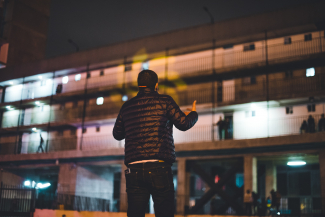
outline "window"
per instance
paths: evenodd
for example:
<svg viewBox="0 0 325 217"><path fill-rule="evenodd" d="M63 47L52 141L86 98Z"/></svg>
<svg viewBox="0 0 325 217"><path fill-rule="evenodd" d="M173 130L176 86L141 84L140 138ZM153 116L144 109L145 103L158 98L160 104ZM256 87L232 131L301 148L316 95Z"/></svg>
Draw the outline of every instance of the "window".
<svg viewBox="0 0 325 217"><path fill-rule="evenodd" d="M82 131L83 134L87 132L87 128L83 128Z"/></svg>
<svg viewBox="0 0 325 217"><path fill-rule="evenodd" d="M91 76L91 74L89 73L87 73L87 78L90 78Z"/></svg>
<svg viewBox="0 0 325 217"><path fill-rule="evenodd" d="M245 114L246 119L247 118L251 117L255 117L256 115L256 111L246 111Z"/></svg>
<svg viewBox="0 0 325 217"><path fill-rule="evenodd" d="M63 78L62 76L62 82L63 84L67 84L69 80L69 77L68 76L64 76Z"/></svg>
<svg viewBox="0 0 325 217"><path fill-rule="evenodd" d="M62 92L62 84L58 84L57 88L56 89L56 93L58 94Z"/></svg>
<svg viewBox="0 0 325 217"><path fill-rule="evenodd" d="M244 50L242 51L248 51L255 50L255 44L247 44L249 45L244 45Z"/></svg>
<svg viewBox="0 0 325 217"><path fill-rule="evenodd" d="M75 81L79 81L81 78L81 74L76 74L75 77Z"/></svg>
<svg viewBox="0 0 325 217"><path fill-rule="evenodd" d="M309 34L305 34L304 39L306 41L311 41L312 39L312 34L311 33Z"/></svg>
<svg viewBox="0 0 325 217"><path fill-rule="evenodd" d="M223 46L223 49L229 49L233 48L233 45L232 44L228 44L228 45Z"/></svg>
<svg viewBox="0 0 325 217"><path fill-rule="evenodd" d="M96 132L100 132L100 126L97 126L96 128Z"/></svg>
<svg viewBox="0 0 325 217"><path fill-rule="evenodd" d="M76 134L76 129L71 129L70 131L70 135L73 136L77 135Z"/></svg>
<svg viewBox="0 0 325 217"><path fill-rule="evenodd" d="M288 79L293 77L293 71L291 70L287 71L285 73L285 78Z"/></svg>
<svg viewBox="0 0 325 217"><path fill-rule="evenodd" d="M246 77L242 79L242 84L246 85L255 84L256 84L256 77L254 76L250 76L252 77Z"/></svg>
<svg viewBox="0 0 325 217"><path fill-rule="evenodd" d="M252 111L252 117L255 117L256 116L256 112L254 111Z"/></svg>
<svg viewBox="0 0 325 217"><path fill-rule="evenodd" d="M291 37L285 37L284 40L284 44L291 44Z"/></svg>
<svg viewBox="0 0 325 217"><path fill-rule="evenodd" d="M97 106L98 105L102 105L104 101L104 98L102 97L98 97L96 101Z"/></svg>
<svg viewBox="0 0 325 217"><path fill-rule="evenodd" d="M308 112L315 112L315 104L310 104L307 106Z"/></svg>
<svg viewBox="0 0 325 217"><path fill-rule="evenodd" d="M104 75L104 71L102 69L100 72L100 76L103 76Z"/></svg>
<svg viewBox="0 0 325 217"><path fill-rule="evenodd" d="M315 76L315 68L310 68L306 69L306 77L311 77Z"/></svg>
<svg viewBox="0 0 325 217"><path fill-rule="evenodd" d="M132 64L125 64L125 73L127 71L131 71L132 69Z"/></svg>
<svg viewBox="0 0 325 217"><path fill-rule="evenodd" d="M293 107L292 106L288 106L287 108L286 106L286 114L293 114Z"/></svg>

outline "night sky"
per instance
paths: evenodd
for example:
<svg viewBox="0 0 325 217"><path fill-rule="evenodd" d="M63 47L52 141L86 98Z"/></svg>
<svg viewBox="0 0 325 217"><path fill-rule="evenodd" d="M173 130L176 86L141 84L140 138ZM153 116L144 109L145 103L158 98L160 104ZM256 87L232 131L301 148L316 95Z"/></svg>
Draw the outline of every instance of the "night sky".
<svg viewBox="0 0 325 217"><path fill-rule="evenodd" d="M293 7L299 4L315 2L319 0L231 0L52 0L51 3L49 27L46 56L51 57L71 53L76 51L75 47L67 42L70 38L79 46L81 51L114 43L165 32L182 28L194 26L207 23L210 23L210 17L202 7L206 7L214 17L215 22L242 16L246 16L287 7Z"/></svg>

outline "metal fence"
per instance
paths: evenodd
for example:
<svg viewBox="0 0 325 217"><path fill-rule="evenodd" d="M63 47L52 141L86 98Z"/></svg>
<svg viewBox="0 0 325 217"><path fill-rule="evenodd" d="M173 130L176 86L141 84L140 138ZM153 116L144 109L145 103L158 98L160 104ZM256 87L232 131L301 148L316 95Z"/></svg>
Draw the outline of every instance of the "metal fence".
<svg viewBox="0 0 325 217"><path fill-rule="evenodd" d="M22 186L16 186L6 185L1 182L0 191L0 216L4 217L8 216L24 216L28 217L31 216L31 213L34 212L35 206L35 189L30 188L26 188Z"/></svg>

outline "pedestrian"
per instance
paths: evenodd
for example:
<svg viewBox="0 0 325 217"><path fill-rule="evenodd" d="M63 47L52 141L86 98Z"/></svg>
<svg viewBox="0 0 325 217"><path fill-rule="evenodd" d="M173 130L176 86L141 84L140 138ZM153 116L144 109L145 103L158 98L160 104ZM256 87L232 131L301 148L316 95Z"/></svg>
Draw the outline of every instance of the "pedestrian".
<svg viewBox="0 0 325 217"><path fill-rule="evenodd" d="M224 125L225 123L222 119L221 115L219 118L219 120L216 125L218 126L219 140L222 140L223 138Z"/></svg>
<svg viewBox="0 0 325 217"><path fill-rule="evenodd" d="M308 132L308 125L306 120L304 120L300 128L300 133L303 134L307 132Z"/></svg>
<svg viewBox="0 0 325 217"><path fill-rule="evenodd" d="M245 212L248 215L252 215L252 206L253 200L251 191L248 189L247 189L244 195Z"/></svg>
<svg viewBox="0 0 325 217"><path fill-rule="evenodd" d="M257 207L258 209L258 194L256 192L252 191L252 201L253 215L256 215L258 210Z"/></svg>
<svg viewBox="0 0 325 217"><path fill-rule="evenodd" d="M113 131L113 135L116 140L121 140L125 139L125 164L128 168L125 170L126 186L128 204L127 217L144 217L147 206L151 194L154 204L155 216L174 217L174 187L171 166L175 161L176 158L173 137L173 125L181 131L185 131L194 126L198 119L198 115L196 111L196 101L194 101L190 112L182 112L179 107L171 97L167 95L162 95L157 92L158 86L158 76L154 71L148 70L142 70L138 76L138 80L139 92L135 97L124 103L117 117Z"/></svg>
<svg viewBox="0 0 325 217"><path fill-rule="evenodd" d="M280 210L279 209L281 201L281 195L277 190L276 192L273 188L270 193L271 193L272 203L271 208L272 206L273 210L277 211L276 212L277 214Z"/></svg>
<svg viewBox="0 0 325 217"><path fill-rule="evenodd" d="M43 142L44 144L44 140L41 135L40 133L40 143L38 147L37 153L39 153L41 150L41 153L44 153Z"/></svg>
<svg viewBox="0 0 325 217"><path fill-rule="evenodd" d="M324 131L325 131L325 121L324 114L321 114L321 117L318 123L318 130L319 132Z"/></svg>
<svg viewBox="0 0 325 217"><path fill-rule="evenodd" d="M313 115L309 115L308 122L307 120L308 124L308 132L310 133L314 133L315 131L315 121L313 117L311 116Z"/></svg>

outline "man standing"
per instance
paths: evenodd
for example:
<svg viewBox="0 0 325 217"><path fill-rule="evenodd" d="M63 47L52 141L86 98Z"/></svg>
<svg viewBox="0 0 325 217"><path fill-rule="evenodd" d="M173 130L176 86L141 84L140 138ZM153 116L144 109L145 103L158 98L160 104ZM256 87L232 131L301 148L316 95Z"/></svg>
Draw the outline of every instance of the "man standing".
<svg viewBox="0 0 325 217"><path fill-rule="evenodd" d="M198 119L198 115L196 111L196 101L194 101L191 111L183 113L173 99L167 95L162 95L157 92L158 86L158 76L154 71L148 70L142 70L138 76L138 81L139 91L136 97L131 99L123 105L116 120L113 132L114 139L121 140L125 138L125 165L129 168L125 171L126 183L126 188L128 199L128 209L127 213L128 217L144 217L151 193L154 203L155 215L158 217L174 217L174 187L171 166L175 161L176 157L173 139L173 125L181 131L185 131L194 126Z"/></svg>

